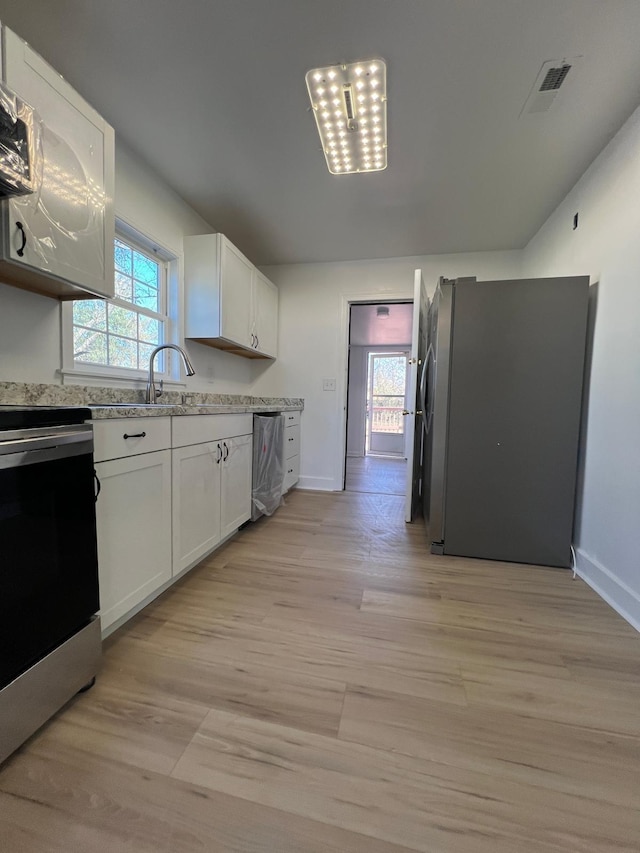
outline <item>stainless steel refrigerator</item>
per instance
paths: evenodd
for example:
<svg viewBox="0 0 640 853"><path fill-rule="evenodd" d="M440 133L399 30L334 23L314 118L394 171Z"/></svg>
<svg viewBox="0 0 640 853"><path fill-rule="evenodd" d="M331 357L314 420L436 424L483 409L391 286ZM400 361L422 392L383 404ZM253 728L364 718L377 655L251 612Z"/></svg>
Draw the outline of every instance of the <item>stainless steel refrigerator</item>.
<svg viewBox="0 0 640 853"><path fill-rule="evenodd" d="M588 277L555 278L491 281L441 279L429 309L425 358L420 385L423 432L422 504L431 553L457 555L565 567L570 567L588 308Z"/></svg>

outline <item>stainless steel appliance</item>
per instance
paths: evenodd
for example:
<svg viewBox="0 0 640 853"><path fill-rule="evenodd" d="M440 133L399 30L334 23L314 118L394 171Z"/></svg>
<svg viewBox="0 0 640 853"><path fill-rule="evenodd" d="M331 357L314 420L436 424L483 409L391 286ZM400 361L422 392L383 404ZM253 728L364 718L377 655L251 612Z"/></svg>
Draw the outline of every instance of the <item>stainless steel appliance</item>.
<svg viewBox="0 0 640 853"><path fill-rule="evenodd" d="M96 614L99 608L95 511L96 483L93 464L93 434L91 425L82 422L91 417L88 409L55 409L44 407L0 407L0 758L1 762L81 689L91 684L98 670L101 651L100 622Z"/></svg>
<svg viewBox="0 0 640 853"><path fill-rule="evenodd" d="M441 280L428 312L426 354L420 386L423 417L423 511L431 552L555 566L570 566L588 306L588 277L566 277L503 281Z"/></svg>
<svg viewBox="0 0 640 853"><path fill-rule="evenodd" d="M34 110L3 84L0 84L0 197L33 193L38 187L37 175L38 171L36 154L40 145L39 135L39 126Z"/></svg>
<svg viewBox="0 0 640 853"><path fill-rule="evenodd" d="M282 503L284 476L284 425L281 413L268 413L254 414L253 425L252 511L251 517L253 522L263 515L271 516Z"/></svg>

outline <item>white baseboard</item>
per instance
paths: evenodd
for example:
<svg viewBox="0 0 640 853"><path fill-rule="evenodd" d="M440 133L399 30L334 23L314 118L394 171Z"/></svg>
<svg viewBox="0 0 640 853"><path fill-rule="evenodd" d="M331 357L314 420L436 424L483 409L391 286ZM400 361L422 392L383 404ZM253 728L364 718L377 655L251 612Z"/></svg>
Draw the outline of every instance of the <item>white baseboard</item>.
<svg viewBox="0 0 640 853"><path fill-rule="evenodd" d="M342 485L337 485L334 478L305 476L300 476L297 486L299 489L325 491L342 491Z"/></svg>
<svg viewBox="0 0 640 853"><path fill-rule="evenodd" d="M640 631L640 595L621 580L615 577L611 571L577 547L576 552L576 573L621 616L636 630Z"/></svg>

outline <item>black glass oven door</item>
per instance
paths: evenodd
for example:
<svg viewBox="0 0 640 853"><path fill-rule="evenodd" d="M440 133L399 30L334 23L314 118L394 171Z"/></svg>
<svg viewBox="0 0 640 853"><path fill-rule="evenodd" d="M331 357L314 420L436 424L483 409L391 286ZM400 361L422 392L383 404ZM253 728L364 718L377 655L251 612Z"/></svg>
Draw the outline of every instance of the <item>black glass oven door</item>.
<svg viewBox="0 0 640 853"><path fill-rule="evenodd" d="M0 689L88 622L99 606L92 447L90 431L89 441L46 450L0 456Z"/></svg>

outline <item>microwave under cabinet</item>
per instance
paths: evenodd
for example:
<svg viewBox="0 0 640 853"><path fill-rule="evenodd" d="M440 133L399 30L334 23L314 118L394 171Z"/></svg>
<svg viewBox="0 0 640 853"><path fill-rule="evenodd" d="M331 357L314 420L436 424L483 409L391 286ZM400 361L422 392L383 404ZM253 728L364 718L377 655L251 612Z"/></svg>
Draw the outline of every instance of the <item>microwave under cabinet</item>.
<svg viewBox="0 0 640 853"><path fill-rule="evenodd" d="M60 299L109 297L114 295L113 256L114 220L114 130L31 47L8 28L3 27L1 43L5 85L36 111L40 119L40 172L35 191L28 194L6 198L0 203L0 281Z"/></svg>

